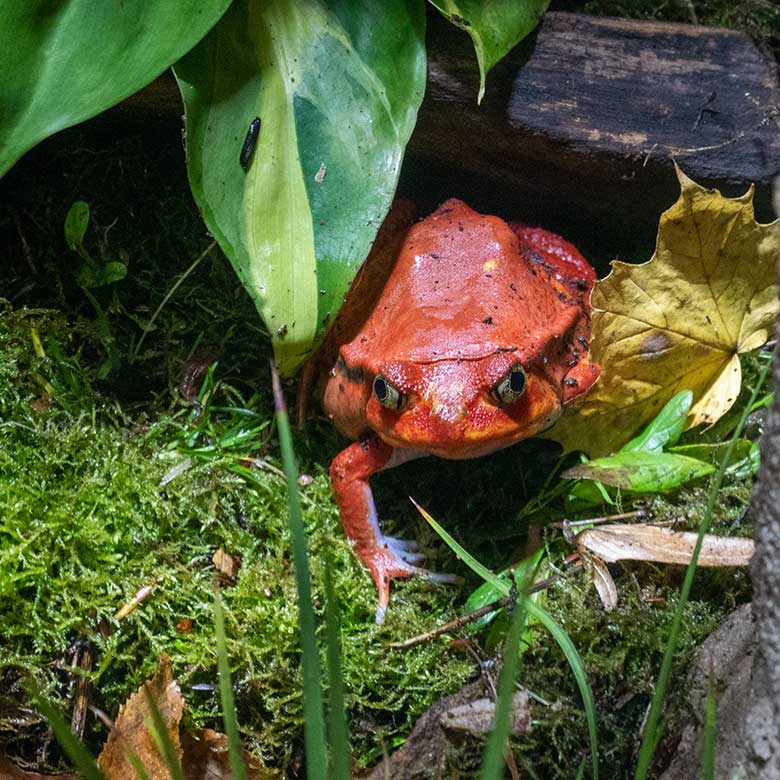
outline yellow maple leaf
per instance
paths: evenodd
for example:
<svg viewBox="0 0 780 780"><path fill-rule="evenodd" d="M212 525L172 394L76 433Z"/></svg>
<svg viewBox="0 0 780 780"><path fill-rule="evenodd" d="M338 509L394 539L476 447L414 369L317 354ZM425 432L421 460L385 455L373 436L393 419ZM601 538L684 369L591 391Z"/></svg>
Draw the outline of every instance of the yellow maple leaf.
<svg viewBox="0 0 780 780"><path fill-rule="evenodd" d="M780 249L780 223L758 224L754 216L752 188L740 198L725 198L717 191L703 188L676 169L682 190L679 200L660 218L655 254L648 262L637 265L613 261L611 274L596 283L591 298L593 308L591 356L603 369L594 389L578 403L570 405L558 423L545 436L560 442L568 450L581 450L592 456L607 454L623 444L659 411L663 404L680 390L693 390L694 402L686 427L713 423L731 407L740 390L741 372L738 354L758 348L771 337L778 308L774 263Z"/></svg>

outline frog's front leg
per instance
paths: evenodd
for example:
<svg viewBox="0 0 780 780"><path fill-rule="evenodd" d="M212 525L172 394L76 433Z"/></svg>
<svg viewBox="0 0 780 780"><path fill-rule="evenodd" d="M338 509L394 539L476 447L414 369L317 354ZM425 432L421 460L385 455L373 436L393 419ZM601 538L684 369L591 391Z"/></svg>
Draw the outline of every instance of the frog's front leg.
<svg viewBox="0 0 780 780"><path fill-rule="evenodd" d="M376 612L377 623L382 623L389 600L390 582L393 578L405 578L415 574L446 583L456 583L460 579L453 575L435 574L415 566L425 557L418 552L416 543L386 536L381 531L369 482L371 475L422 456L426 453L392 447L372 434L349 446L335 457L330 468L330 475L346 536L354 543L354 551L368 569L378 589L379 601Z"/></svg>

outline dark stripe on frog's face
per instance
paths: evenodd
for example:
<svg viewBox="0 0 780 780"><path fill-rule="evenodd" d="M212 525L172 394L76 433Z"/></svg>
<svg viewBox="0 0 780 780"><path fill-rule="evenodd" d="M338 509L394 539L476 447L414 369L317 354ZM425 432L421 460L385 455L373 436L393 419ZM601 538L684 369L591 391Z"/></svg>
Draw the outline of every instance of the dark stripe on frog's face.
<svg viewBox="0 0 780 780"><path fill-rule="evenodd" d="M362 384L365 379L365 372L361 367L348 365L343 357L339 356L337 360L336 367L337 371L345 376L348 381L358 384Z"/></svg>

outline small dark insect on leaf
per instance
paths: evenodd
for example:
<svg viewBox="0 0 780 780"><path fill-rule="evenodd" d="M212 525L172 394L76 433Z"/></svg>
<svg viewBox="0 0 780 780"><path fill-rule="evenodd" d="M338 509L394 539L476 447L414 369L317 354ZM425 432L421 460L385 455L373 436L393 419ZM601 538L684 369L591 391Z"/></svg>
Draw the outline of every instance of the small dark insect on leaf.
<svg viewBox="0 0 780 780"><path fill-rule="evenodd" d="M250 124L244 141L242 147L240 155L240 164L244 171L247 171L249 167L254 154L255 148L259 137L261 126L261 118L255 117Z"/></svg>

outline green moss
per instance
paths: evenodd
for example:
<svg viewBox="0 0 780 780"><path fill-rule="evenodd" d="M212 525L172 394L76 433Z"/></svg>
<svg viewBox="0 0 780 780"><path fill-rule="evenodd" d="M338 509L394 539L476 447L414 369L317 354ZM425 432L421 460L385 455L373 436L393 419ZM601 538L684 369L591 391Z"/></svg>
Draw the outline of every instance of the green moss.
<svg viewBox="0 0 780 780"><path fill-rule="evenodd" d="M583 4L585 12L597 15L608 15L626 18L649 19L687 23L696 23L711 26L718 26L743 30L754 36L766 39L777 38L780 30L780 10L772 0L742 0L736 3L725 0L588 0Z"/></svg>
<svg viewBox="0 0 780 780"><path fill-rule="evenodd" d="M44 346L71 342L63 318L56 313L7 312L0 320L0 367L3 419L0 429L0 577L0 677L9 689L22 672L31 672L51 695L68 707L70 688L63 668L72 641L84 638L94 643L97 665L92 675L95 704L110 713L155 669L159 654L167 651L188 702L191 723L218 725L217 691L201 687L216 683L211 594L216 573L210 555L220 547L244 562L234 587L225 588L231 656L237 687L240 720L251 747L269 763L278 765L288 760L301 727L296 597L289 553L284 482L274 471L257 471L253 490L219 461L195 463L161 488L161 482L184 457L168 447L190 429L176 408L159 414L150 426L117 419L116 408L92 391L89 370L80 371L73 354L61 353L61 359L74 370L83 394L79 399L57 391L45 402L33 373L59 388L63 363L35 355L30 332L35 327ZM454 592L417 583L402 584L385 628L373 625L375 592L341 533L325 467L308 459L306 442L300 442L305 468L314 478L302 491L316 593L321 598L321 569L324 547L333 563L335 588L341 605L345 679L351 708L376 724L388 737L408 731L414 718L438 696L456 687L470 671L469 664L439 642L401 654L382 645L387 639L424 631L432 615L449 613ZM155 589L129 616L117 622L112 615L147 584ZM359 754L377 750L373 736L356 733L355 746ZM0 731L10 728L14 711L0 712ZM182 617L192 621L191 631L176 629ZM264 454L274 466L275 444ZM268 416L271 409L261 405L255 410Z"/></svg>
<svg viewBox="0 0 780 780"><path fill-rule="evenodd" d="M621 778L632 775L633 757L638 746L641 726L653 689L676 603L675 587L679 587L680 569L672 582L661 585L648 579L648 567L630 566L615 576L621 600L618 609L606 613L597 602L594 589L581 580L555 588L549 595L547 607L569 633L585 664L594 693L599 714L599 739L602 771L605 778ZM570 778L579 760L572 759L587 753L587 731L575 683L556 646L546 636L540 636L523 659L522 683L552 706L534 705L534 731L527 737L516 741L517 750L540 778ZM674 673L683 675L697 645L718 625L729 605L703 599L701 591L686 608L683 633ZM667 706L674 708L676 695L667 698ZM660 573L662 583L668 575Z"/></svg>

